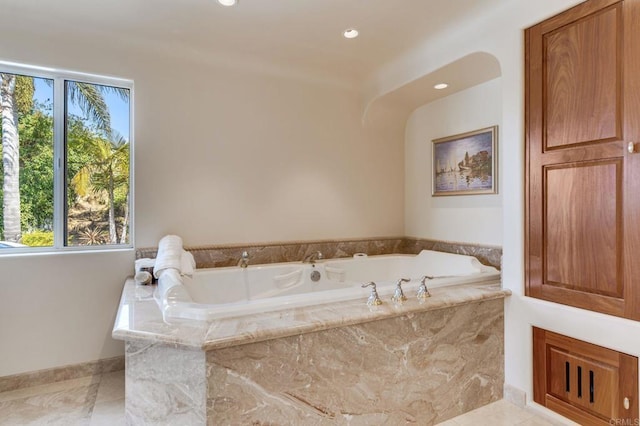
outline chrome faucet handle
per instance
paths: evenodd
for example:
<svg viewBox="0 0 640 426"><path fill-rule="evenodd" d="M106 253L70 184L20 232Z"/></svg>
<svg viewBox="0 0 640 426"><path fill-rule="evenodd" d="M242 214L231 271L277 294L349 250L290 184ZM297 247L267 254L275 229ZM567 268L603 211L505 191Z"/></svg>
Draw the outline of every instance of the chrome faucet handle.
<svg viewBox="0 0 640 426"><path fill-rule="evenodd" d="M424 300L430 297L432 297L431 296L426 285L426 280L429 279L433 279L433 277L424 275L421 279L421 284L418 289L417 294L417 298L420 300Z"/></svg>
<svg viewBox="0 0 640 426"><path fill-rule="evenodd" d="M380 305L384 302L379 298L376 288L376 286L375 282L370 282L368 283L363 283L360 287L365 288L370 286L372 287L370 295L367 301L367 305L370 306L375 306Z"/></svg>
<svg viewBox="0 0 640 426"><path fill-rule="evenodd" d="M407 298L404 294L402 289L401 286L403 282L409 282L410 280L411 279L402 278L397 281L395 291L393 296L392 297L392 301L395 303L401 304L407 300Z"/></svg>

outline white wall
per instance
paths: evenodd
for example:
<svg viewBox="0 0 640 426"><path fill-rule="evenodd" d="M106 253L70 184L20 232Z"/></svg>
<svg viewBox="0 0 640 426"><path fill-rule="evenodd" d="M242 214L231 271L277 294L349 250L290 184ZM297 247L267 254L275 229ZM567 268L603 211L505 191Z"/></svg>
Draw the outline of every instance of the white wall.
<svg viewBox="0 0 640 426"><path fill-rule="evenodd" d="M501 82L499 78L432 102L414 111L408 119L405 134L405 235L420 238L490 245L502 245L502 198L500 194L438 197L432 197L432 140L453 135L501 124L502 112ZM498 153L501 145L498 137ZM498 172L498 184L502 174Z"/></svg>
<svg viewBox="0 0 640 426"><path fill-rule="evenodd" d="M524 64L523 30L528 27L578 3L576 0L544 0L533 2L526 0L514 0L492 10L461 27L452 27L450 32L433 39L385 68L367 82L368 92L366 99L375 99L409 82L473 52L489 52L500 61L502 90L501 151L502 174L500 191L503 198L503 286L514 292L505 302L505 379L507 384L525 391L531 404L533 388L532 373L532 325L536 326L640 357L640 323L530 298L524 296Z"/></svg>
<svg viewBox="0 0 640 426"><path fill-rule="evenodd" d="M0 257L0 376L64 365L74 364L122 355L123 344L110 338L124 278L129 274L134 257L133 249L114 252Z"/></svg>
<svg viewBox="0 0 640 426"><path fill-rule="evenodd" d="M397 236L403 234L403 129L383 124L362 128L359 92L335 84L303 78L292 73L265 68L234 68L215 58L190 57L187 51L157 50L87 35L65 38L45 27L5 20L0 45L0 60L4 60L133 79L135 83L135 232L137 247L155 246L162 235L170 232L182 235L186 245L361 237ZM133 252L0 257L0 376L82 362L122 354L122 345L109 337L123 282L132 267Z"/></svg>

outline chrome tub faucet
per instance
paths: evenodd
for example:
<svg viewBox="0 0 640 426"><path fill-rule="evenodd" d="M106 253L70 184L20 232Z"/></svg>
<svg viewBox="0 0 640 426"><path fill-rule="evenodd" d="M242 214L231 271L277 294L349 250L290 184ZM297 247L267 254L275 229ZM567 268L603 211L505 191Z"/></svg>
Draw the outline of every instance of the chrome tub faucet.
<svg viewBox="0 0 640 426"><path fill-rule="evenodd" d="M323 254L319 251L315 251L305 256L302 261L304 263L308 263L315 264L316 261L324 259Z"/></svg>
<svg viewBox="0 0 640 426"><path fill-rule="evenodd" d="M392 301L397 304L401 304L405 302L407 298L404 294L401 286L403 282L409 282L410 280L411 279L402 278L397 281L396 286L394 293L392 297Z"/></svg>
<svg viewBox="0 0 640 426"><path fill-rule="evenodd" d="M431 276L423 276L421 279L421 283L418 289L417 294L417 298L422 301L426 300L427 298L431 297L431 296L426 285L426 280L435 278Z"/></svg>
<svg viewBox="0 0 640 426"><path fill-rule="evenodd" d="M246 268L248 266L250 257L247 251L243 251L241 255L241 257L238 263L238 267L242 268Z"/></svg>
<svg viewBox="0 0 640 426"><path fill-rule="evenodd" d="M376 288L376 283L374 282L370 282L366 283L363 283L361 286L362 288L371 287L371 290L370 295L367 300L367 305L371 307L380 305L383 303L378 294Z"/></svg>

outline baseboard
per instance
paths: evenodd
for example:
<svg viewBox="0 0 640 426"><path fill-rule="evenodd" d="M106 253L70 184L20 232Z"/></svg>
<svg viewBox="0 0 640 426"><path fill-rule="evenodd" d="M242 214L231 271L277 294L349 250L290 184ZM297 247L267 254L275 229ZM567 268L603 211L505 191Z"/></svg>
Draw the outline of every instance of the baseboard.
<svg viewBox="0 0 640 426"><path fill-rule="evenodd" d="M503 398L508 401L517 406L523 408L526 406L526 392L520 389L505 383L504 386Z"/></svg>
<svg viewBox="0 0 640 426"><path fill-rule="evenodd" d="M0 393L33 386L43 385L73 379L123 370L125 366L124 356L104 359L78 364L65 366L1 377L0 378Z"/></svg>

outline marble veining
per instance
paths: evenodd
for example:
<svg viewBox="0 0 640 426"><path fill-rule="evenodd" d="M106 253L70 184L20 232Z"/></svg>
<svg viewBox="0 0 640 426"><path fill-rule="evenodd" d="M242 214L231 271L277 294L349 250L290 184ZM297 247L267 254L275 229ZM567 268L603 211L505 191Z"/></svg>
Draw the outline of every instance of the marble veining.
<svg viewBox="0 0 640 426"><path fill-rule="evenodd" d="M503 382L503 333L502 300L491 300L452 308L418 313L366 323L207 352L209 390L208 413L209 424L346 424L434 424L501 398Z"/></svg>
<svg viewBox="0 0 640 426"><path fill-rule="evenodd" d="M347 240L331 240L278 242L258 244L245 244L223 245L200 247L186 247L194 256L198 268L205 268L231 266L235 266L240 258L243 251L247 251L249 255L251 264L260 264L299 261L306 255L315 251L321 251L326 258L335 258L350 257L357 253L366 253L370 255L397 254L416 254L425 249L460 254L470 255L478 258L483 264L501 269L501 260L502 252L501 248L488 246L404 237ZM136 258L142 258L146 257L155 258L158 248L138 248L136 252Z"/></svg>
<svg viewBox="0 0 640 426"><path fill-rule="evenodd" d="M189 425L204 424L206 420L206 377L204 352L180 349L136 342L127 342L125 346L127 365L125 372L125 387L127 395L125 406L125 419L128 424L180 424Z"/></svg>
<svg viewBox="0 0 640 426"><path fill-rule="evenodd" d="M400 306L388 302L372 309L359 299L211 321L174 320L164 321L152 294L153 286L138 286L129 279L125 284L113 335L126 341L126 419L128 424L396 424L434 424L501 398L503 385L503 298L511 293L497 283L460 285L432 289L432 297L421 303L414 297Z"/></svg>
<svg viewBox="0 0 640 426"><path fill-rule="evenodd" d="M22 389L18 391L9 391L0 393L0 426L11 426L22 425L27 426L54 425L117 426L125 424L124 417L125 406L124 395L124 370L96 376L68 380L48 385L39 385ZM511 403L505 398L441 423L442 426L514 425L523 426L544 426L577 425L572 422L557 415L552 418L539 411L529 407L522 408ZM93 396L95 384L99 382L95 403ZM74 396L80 392L87 394L88 398L78 398Z"/></svg>

